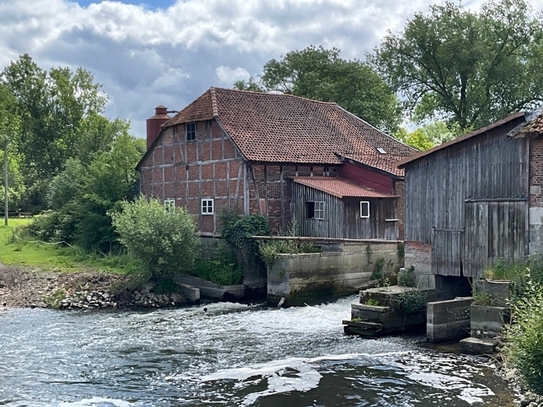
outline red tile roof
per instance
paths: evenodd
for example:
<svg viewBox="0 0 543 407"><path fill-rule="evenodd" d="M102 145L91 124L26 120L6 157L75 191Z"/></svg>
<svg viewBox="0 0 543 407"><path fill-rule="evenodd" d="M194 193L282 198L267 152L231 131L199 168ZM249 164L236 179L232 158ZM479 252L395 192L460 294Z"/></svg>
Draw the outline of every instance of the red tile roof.
<svg viewBox="0 0 543 407"><path fill-rule="evenodd" d="M339 155L357 155L376 165L385 161L376 148L382 148L391 156L404 158L413 154L417 151L404 144L343 109L335 103L321 102L290 95L252 92L218 88L211 88L162 126L166 127L196 121L216 118L238 147L247 160L261 162L323 164L341 164Z"/></svg>
<svg viewBox="0 0 543 407"><path fill-rule="evenodd" d="M394 175L399 176L404 176L404 170L397 167L398 162L406 158L405 157L392 155L388 154L370 155L358 154L349 154L345 155L345 158L364 164L368 166L373 167Z"/></svg>
<svg viewBox="0 0 543 407"><path fill-rule="evenodd" d="M372 198L396 198L398 196L375 191L374 190L362 187L354 182L343 178L335 177L293 177L293 181L299 184L303 185L322 191L339 198L349 197Z"/></svg>
<svg viewBox="0 0 543 407"><path fill-rule="evenodd" d="M402 160L397 163L399 168L404 168L405 164L412 162L455 144L465 141L488 131L501 126L509 123L517 119L525 117L525 112L518 112L508 117L491 124L487 126L474 131L442 144L434 147L428 150L424 151Z"/></svg>
<svg viewBox="0 0 543 407"><path fill-rule="evenodd" d="M508 136L512 138L520 138L530 136L539 136L543 134L543 114L541 111L536 113L531 117L526 118L527 121L521 124L509 132Z"/></svg>

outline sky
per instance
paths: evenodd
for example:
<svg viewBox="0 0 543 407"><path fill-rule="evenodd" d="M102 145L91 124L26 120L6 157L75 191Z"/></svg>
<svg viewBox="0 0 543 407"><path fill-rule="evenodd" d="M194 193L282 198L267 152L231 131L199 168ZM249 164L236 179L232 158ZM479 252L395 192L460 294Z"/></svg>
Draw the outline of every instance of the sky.
<svg viewBox="0 0 543 407"><path fill-rule="evenodd" d="M289 51L300 50L310 45L339 48L346 59L362 59L377 46L388 30L396 34L416 12L428 12L430 4L444 4L442 0L162 0L125 0L119 1L81 0L0 0L0 70L27 52L42 69L56 67L83 68L91 72L108 97L105 114L110 118L128 119L131 123L131 134L145 138L145 120L154 114L154 108L160 104L179 111L212 86L231 88L235 81L258 76L266 62L273 58L279 59ZM483 0L463 0L465 7L478 9ZM543 0L531 0L535 9L543 10Z"/></svg>

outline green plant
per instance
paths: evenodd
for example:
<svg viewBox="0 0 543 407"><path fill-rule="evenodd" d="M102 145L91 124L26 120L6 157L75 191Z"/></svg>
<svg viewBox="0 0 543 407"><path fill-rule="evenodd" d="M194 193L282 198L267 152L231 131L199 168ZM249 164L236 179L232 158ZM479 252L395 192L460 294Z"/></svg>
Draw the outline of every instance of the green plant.
<svg viewBox="0 0 543 407"><path fill-rule="evenodd" d="M503 258L499 258L492 266L486 268L484 272L486 278L490 280L500 280L513 281L523 277L526 273L526 269L528 266L527 262L517 262L513 263L507 262Z"/></svg>
<svg viewBox="0 0 543 407"><path fill-rule="evenodd" d="M66 294L64 290L60 289L57 289L56 291L49 295L43 298L43 300L47 307L54 309L59 309L61 306L62 300L66 299Z"/></svg>
<svg viewBox="0 0 543 407"><path fill-rule="evenodd" d="M404 271L399 272L397 278L398 284L399 286L410 287L415 287L416 285L416 280L414 272L414 268L415 267L411 266Z"/></svg>
<svg viewBox="0 0 543 407"><path fill-rule="evenodd" d="M371 280L382 280L384 276L383 272L384 264L384 258L379 258L375 263L374 269L371 276L370 277Z"/></svg>
<svg viewBox="0 0 543 407"><path fill-rule="evenodd" d="M426 294L419 290L414 290L410 291L406 291L394 296L392 303L393 308L405 314L413 313L419 311L425 307L426 303Z"/></svg>
<svg viewBox="0 0 543 407"><path fill-rule="evenodd" d="M398 251L398 255L401 262L403 262L403 261L405 257L405 246L403 243L399 243L397 246Z"/></svg>
<svg viewBox="0 0 543 407"><path fill-rule="evenodd" d="M491 306L493 301L492 297L488 292L484 291L474 291L472 295L473 297L473 305Z"/></svg>
<svg viewBox="0 0 543 407"><path fill-rule="evenodd" d="M512 316L513 324L506 328L505 335L506 339L504 353L506 356L506 362L517 370L525 384L533 391L543 396L543 287L539 284L529 280L526 288L525 295L516 301L512 308Z"/></svg>
<svg viewBox="0 0 543 407"><path fill-rule="evenodd" d="M371 263L371 256L373 253L372 249L371 251L371 246L368 244L366 247L367 265L369 266Z"/></svg>
<svg viewBox="0 0 543 407"><path fill-rule="evenodd" d="M152 280L156 282L171 279L191 270L198 253L199 239L195 233L195 226L192 216L183 208L177 208L173 211L166 211L159 200L141 198L133 202L124 201L121 205L121 211L110 214L114 226L120 237L120 241L128 250L129 254L138 259L149 272Z"/></svg>
<svg viewBox="0 0 543 407"><path fill-rule="evenodd" d="M372 306L380 306L381 304L379 300L374 298L370 298L366 300L365 305Z"/></svg>

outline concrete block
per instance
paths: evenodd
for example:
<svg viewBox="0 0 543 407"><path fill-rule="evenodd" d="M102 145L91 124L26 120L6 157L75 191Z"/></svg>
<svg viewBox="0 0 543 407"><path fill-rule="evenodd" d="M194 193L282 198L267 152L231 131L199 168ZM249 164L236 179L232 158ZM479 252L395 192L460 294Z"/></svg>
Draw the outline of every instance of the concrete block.
<svg viewBox="0 0 543 407"><path fill-rule="evenodd" d="M475 292L483 292L489 294L491 298L491 305L498 307L508 307L508 302L510 290L510 281L499 281L484 279L478 279L480 280L475 280L473 290Z"/></svg>
<svg viewBox="0 0 543 407"><path fill-rule="evenodd" d="M436 342L449 340L463 338L469 335L470 325L470 308L472 300L470 296L467 298L457 298L452 300L431 302L427 303L427 317L426 334L428 342Z"/></svg>
<svg viewBox="0 0 543 407"><path fill-rule="evenodd" d="M470 310L471 317L470 320L470 325L472 336L480 336L480 333L486 333L490 332L495 333L500 333L504 324L508 324L510 321L510 309L503 307L498 307L475 305L471 305Z"/></svg>
<svg viewBox="0 0 543 407"><path fill-rule="evenodd" d="M200 289L186 284L179 284L181 293L185 299L186 299L189 304L195 304L199 302L200 300Z"/></svg>
<svg viewBox="0 0 543 407"><path fill-rule="evenodd" d="M469 354L477 355L484 354L492 354L496 352L497 342L493 340L485 340L477 338L470 337L460 341L461 352Z"/></svg>

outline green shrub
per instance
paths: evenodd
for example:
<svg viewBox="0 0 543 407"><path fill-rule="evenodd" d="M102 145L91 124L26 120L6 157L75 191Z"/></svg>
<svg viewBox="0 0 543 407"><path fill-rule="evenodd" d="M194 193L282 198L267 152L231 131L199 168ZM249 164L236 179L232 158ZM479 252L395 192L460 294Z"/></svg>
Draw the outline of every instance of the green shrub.
<svg viewBox="0 0 543 407"><path fill-rule="evenodd" d="M195 263L194 271L191 274L198 277L212 282L219 285L229 285L238 284L242 281L243 275L242 271L237 267L235 263L226 263L217 259L211 259L207 260L199 259Z"/></svg>
<svg viewBox="0 0 543 407"><path fill-rule="evenodd" d="M475 291L472 293L473 299L473 304L476 305L487 306L491 306L493 301L492 297L488 292L484 291Z"/></svg>
<svg viewBox="0 0 543 407"><path fill-rule="evenodd" d="M384 276L383 270L384 266L384 258L380 258L376 261L374 269L371 276L370 277L371 280L382 280Z"/></svg>
<svg viewBox="0 0 543 407"><path fill-rule="evenodd" d="M410 287L415 287L416 285L416 281L414 272L414 268L415 267L411 266L409 268L404 271L398 273L397 280L397 282L399 286Z"/></svg>
<svg viewBox="0 0 543 407"><path fill-rule="evenodd" d="M379 300L374 298L369 298L365 303L365 305L372 306L380 306L381 304Z"/></svg>
<svg viewBox="0 0 543 407"><path fill-rule="evenodd" d="M144 197L132 202L124 201L121 205L121 211L111 213L112 223L120 237L120 242L127 247L129 254L138 259L149 272L152 280L156 281L173 279L181 274L188 272L193 269L194 262L198 254L199 239L195 233L195 226L192 216L182 207L168 212L158 200L152 199L148 201Z"/></svg>
<svg viewBox="0 0 543 407"><path fill-rule="evenodd" d="M408 314L416 312L422 309L426 306L426 295L424 292L417 290L408 291L401 293L394 297L392 304L393 308L405 314Z"/></svg>
<svg viewBox="0 0 543 407"><path fill-rule="evenodd" d="M487 267L485 270L485 277L491 280L496 280L513 281L523 277L526 273L527 263L525 262L519 262L511 263L500 257L491 267Z"/></svg>
<svg viewBox="0 0 543 407"><path fill-rule="evenodd" d="M505 353L507 362L518 371L522 379L529 388L536 393L543 395L543 289L540 285L533 282L528 282L524 297L518 299L513 306L512 311L513 324L506 331L506 338Z"/></svg>

